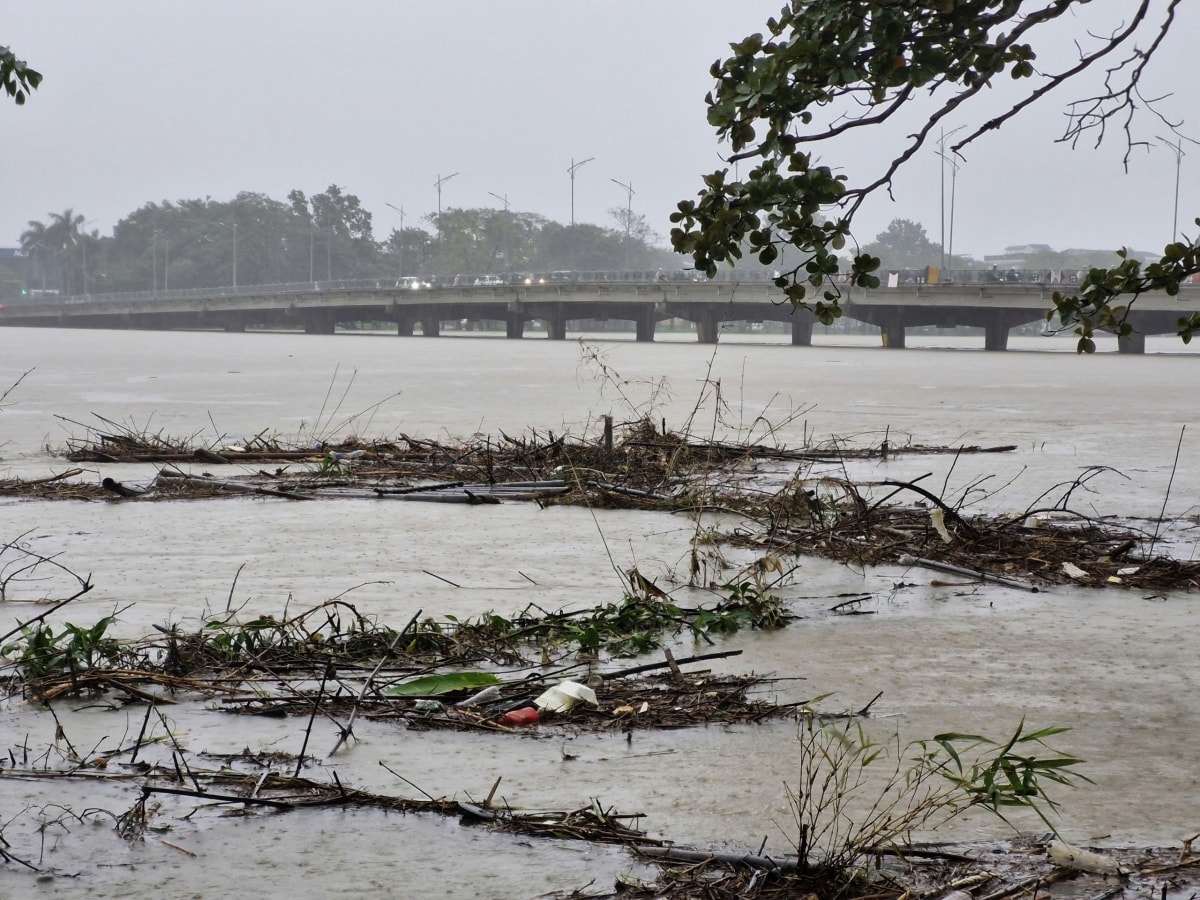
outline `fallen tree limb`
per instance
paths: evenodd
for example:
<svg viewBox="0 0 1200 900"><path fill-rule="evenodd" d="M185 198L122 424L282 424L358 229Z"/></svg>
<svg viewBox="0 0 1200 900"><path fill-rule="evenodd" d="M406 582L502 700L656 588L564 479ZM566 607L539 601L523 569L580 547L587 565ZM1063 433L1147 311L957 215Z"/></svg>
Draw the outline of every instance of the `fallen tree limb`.
<svg viewBox="0 0 1200 900"><path fill-rule="evenodd" d="M645 664L620 670L614 672L600 673L600 677L605 680L620 678L649 671L671 667L668 661ZM674 660L676 666L689 663L729 657L740 655L743 651L739 649L735 650L710 653Z"/></svg>
<svg viewBox="0 0 1200 900"><path fill-rule="evenodd" d="M155 793L177 795L215 802L228 802L265 806L282 810L293 810L297 804L285 801L256 797L207 793L202 791L192 789L172 788L150 785L146 785L141 789L148 794Z"/></svg>
<svg viewBox="0 0 1200 900"><path fill-rule="evenodd" d="M159 472L157 478L177 479L212 487L223 490L279 497L291 500L309 500L314 499L308 495L265 487L257 484L192 476L182 472L163 469Z"/></svg>
<svg viewBox="0 0 1200 900"><path fill-rule="evenodd" d="M917 565L938 571L960 575L978 580L1036 593L1040 590L1037 586L975 570L923 558L919 558L908 555L903 555L898 559L899 564L908 566Z"/></svg>

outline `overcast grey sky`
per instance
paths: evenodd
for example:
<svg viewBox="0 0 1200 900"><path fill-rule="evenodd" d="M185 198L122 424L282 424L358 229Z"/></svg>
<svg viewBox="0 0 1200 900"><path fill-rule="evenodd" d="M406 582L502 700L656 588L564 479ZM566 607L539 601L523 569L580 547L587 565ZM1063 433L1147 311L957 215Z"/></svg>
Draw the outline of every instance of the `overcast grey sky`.
<svg viewBox="0 0 1200 900"><path fill-rule="evenodd" d="M7 7L0 21L0 40L46 76L26 106L0 105L6 160L0 171L0 245L15 245L27 222L70 207L107 235L117 220L145 203L209 197L220 202L248 190L282 200L293 187L312 195L336 183L372 210L377 239L400 223L388 203L404 207L409 226L437 208L436 178L458 172L443 188L443 207L499 206L492 193L508 197L512 208L569 222L571 159L596 158L576 172L576 220L614 226L608 210L625 205L627 193L612 180L633 185L633 205L665 240L675 202L695 196L702 174L719 167L718 146L704 118L709 66L732 42L760 29L780 0L612 0L587 4L562 0L441 0L423 3L375 0L120 0L41 0ZM1119 139L1100 151L1056 145L1063 105L1080 92L1067 90L1043 100L1043 108L968 149L956 183L954 250L982 256L1025 241L1068 247L1159 249L1170 237L1176 169L1174 155L1154 139L1165 127L1146 119L1139 135L1156 144L1152 152L1135 152L1129 175L1122 171ZM1190 135L1200 137L1195 85L1200 84L1200 4L1188 3L1143 93L1180 92L1163 104ZM941 230L939 158L923 149L896 184L893 203L885 197L864 210L855 233L865 243L896 216L921 221L935 241ZM1181 231L1200 213L1200 146L1185 147L1181 184ZM863 135L835 163L868 162L893 149L884 139ZM1114 21L1133 4L1128 0L1095 0L1092 6Z"/></svg>

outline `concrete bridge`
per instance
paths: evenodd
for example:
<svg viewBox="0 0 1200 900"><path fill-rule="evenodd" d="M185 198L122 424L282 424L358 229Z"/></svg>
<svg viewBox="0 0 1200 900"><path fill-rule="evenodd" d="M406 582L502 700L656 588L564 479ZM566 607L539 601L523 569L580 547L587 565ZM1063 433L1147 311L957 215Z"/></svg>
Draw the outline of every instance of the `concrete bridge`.
<svg viewBox="0 0 1200 900"><path fill-rule="evenodd" d="M699 342L716 343L721 323L774 321L790 325L793 345L811 345L814 318L808 310L794 310L770 283L696 282L575 282L523 285L408 287L389 280L247 286L41 299L0 307L0 325L164 330L187 329L243 331L249 328L282 328L331 335L338 324L394 322L399 335L439 335L444 322L503 322L508 338L521 338L528 323L541 320L550 339L565 340L569 322L619 320L631 322L638 341L653 341L657 323L676 318L694 323ZM846 317L880 327L884 347L904 348L906 327L922 326L983 328L985 350L1005 350L1011 328L1044 320L1057 284L966 284L906 285L869 291L844 287L842 302ZM1130 320L1136 332L1118 345L1122 352L1144 352L1146 334L1175 333L1180 319L1200 307L1200 285L1188 285L1176 299L1158 294L1139 299Z"/></svg>

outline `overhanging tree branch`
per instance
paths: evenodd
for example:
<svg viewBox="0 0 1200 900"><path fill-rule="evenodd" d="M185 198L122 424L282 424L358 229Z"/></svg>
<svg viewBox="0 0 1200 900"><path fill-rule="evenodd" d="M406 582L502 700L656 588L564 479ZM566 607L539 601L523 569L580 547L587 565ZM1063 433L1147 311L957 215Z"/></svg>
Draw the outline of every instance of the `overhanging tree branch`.
<svg viewBox="0 0 1200 900"><path fill-rule="evenodd" d="M926 145L935 127L951 114L965 115L982 90L1006 74L1015 80L1039 79L1001 114L976 125L951 150L956 153L983 135L999 129L1050 92L1074 80L1146 32L1154 1L1139 0L1128 23L1105 36L1089 36L1101 44L1093 50L1079 42L1080 60L1065 71L1050 75L1035 70L1032 38L1062 39L1046 28L1087 4L1089 0L1054 0L1036 5L1027 0L929 0L899 3L894 0L792 0L767 25L769 35L756 34L730 46L734 54L710 69L717 85L707 98L709 121L731 150L726 161L759 160L747 178L729 182L727 168L707 175L698 200L681 202L672 217L674 249L691 255L695 268L712 276L720 263L732 263L749 253L768 266L787 245L800 250L804 258L774 282L794 305L806 307L810 290L819 292L812 311L827 324L841 314L836 274L858 287L878 288L878 258L856 252L848 274L841 270L837 252L855 241L851 224L867 198L890 189L898 172ZM1139 89L1146 67L1175 23L1180 0L1170 0L1148 46L1108 69L1101 94L1069 105L1068 141L1096 128L1099 141L1109 121L1122 119L1128 149L1140 145L1132 130L1134 112L1147 108L1166 121ZM886 126L905 111L920 89L937 104L922 125L906 136L898 153L877 172L854 185L838 166L824 163L841 149L835 139L868 126ZM1181 280L1195 270L1196 245L1184 243L1145 270L1150 290L1177 290ZM1100 284L1115 297L1135 289L1134 274L1121 265L1086 281L1095 290L1079 299L1079 310L1110 312L1109 295L1096 290ZM837 109L848 103L859 103L858 115ZM1055 307L1070 314L1072 304Z"/></svg>

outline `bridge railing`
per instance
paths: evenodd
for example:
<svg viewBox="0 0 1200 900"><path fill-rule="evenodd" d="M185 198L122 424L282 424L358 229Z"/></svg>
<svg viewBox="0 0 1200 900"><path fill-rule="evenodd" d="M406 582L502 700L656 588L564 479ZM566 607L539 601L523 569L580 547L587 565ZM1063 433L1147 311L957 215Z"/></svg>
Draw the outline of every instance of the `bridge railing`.
<svg viewBox="0 0 1200 900"><path fill-rule="evenodd" d="M55 298L31 297L15 303L76 303L118 301L164 301L221 297L303 294L319 292L445 288L480 288L489 290L499 286L513 286L567 284L640 284L696 282L767 284L776 274L768 270L723 271L714 279L707 279L690 270L668 272L644 270L639 271L579 271L523 274L514 272L499 276L463 275L440 277L416 283L410 278L366 278L261 284L182 288L131 292L88 293ZM1083 270L964 269L941 271L934 284L949 286L969 284L1016 285L1042 285L1069 290L1082 279ZM881 291L894 281L896 285L931 284L934 274L926 269L880 271ZM503 279L501 285L486 279Z"/></svg>

